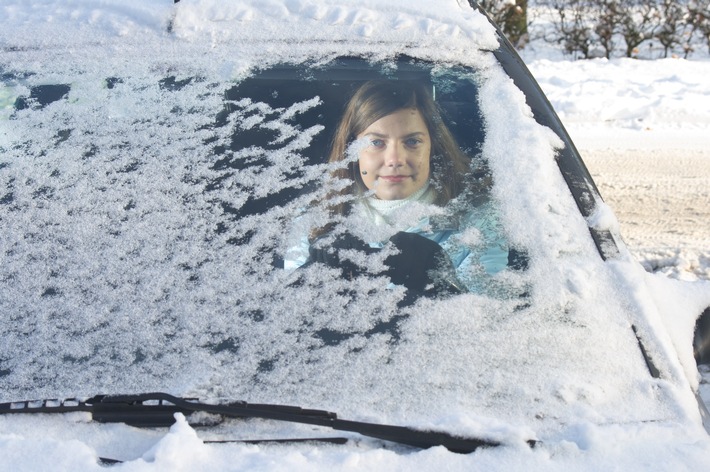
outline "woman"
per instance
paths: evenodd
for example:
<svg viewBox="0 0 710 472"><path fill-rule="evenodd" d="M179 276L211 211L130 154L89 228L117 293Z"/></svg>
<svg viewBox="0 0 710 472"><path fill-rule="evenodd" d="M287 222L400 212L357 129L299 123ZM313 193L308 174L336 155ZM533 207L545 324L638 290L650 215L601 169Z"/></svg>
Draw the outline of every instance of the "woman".
<svg viewBox="0 0 710 472"><path fill-rule="evenodd" d="M463 154L441 117L439 110L428 91L419 83L404 81L370 81L361 86L349 102L336 132L329 160L332 164L343 161L358 149L362 150L357 160L350 160L347 166L336 171L334 176L354 182L342 192L364 195L369 190L374 190L378 200L397 200L406 199L427 186L428 196L423 199L442 206L460 193L463 177L469 169L468 160ZM407 120L408 129L391 131L411 131L421 133L413 137L407 134L384 136L378 133L397 123L398 117ZM402 182L388 183L386 178L379 178L387 175L386 166L397 166L400 174L411 172L416 174ZM387 158L396 157L381 151L404 150L406 158L398 162L382 162ZM411 139L410 144L421 138L426 138L417 149L421 154L413 157L405 141ZM351 208L344 204L335 210L346 215ZM399 188L399 192L387 192L394 188Z"/></svg>
<svg viewBox="0 0 710 472"><path fill-rule="evenodd" d="M395 285L405 285L411 291L429 296L445 293L457 293L471 288L471 284L462 284L456 274L466 266L472 251L452 238L461 223L471 224L471 201L467 199L459 205L463 211L452 211L449 218L434 218L416 211L414 221L401 217L414 207L422 210L434 206L443 207L463 193L469 193L475 186L472 181L469 160L462 152L441 117L439 110L426 88L419 83L406 81L371 81L361 86L349 102L335 134L329 162L338 167L333 173L336 180L347 183L342 190L327 199L341 203L327 205L334 219L340 216L371 224L353 225L364 230L358 234L344 231L333 237L334 223L315 230L287 255L285 266L291 268L318 262L342 268L344 275L351 277L362 272L362 268L337 257L341 249L356 249L369 254L391 244L398 249L397 254L386 258L384 262L389 268L385 273ZM496 273L507 264L507 253L498 234L488 234L487 239L496 239L496 249L478 257L487 273ZM488 224L489 233L495 233L494 225ZM321 244L327 235L331 236L328 244Z"/></svg>

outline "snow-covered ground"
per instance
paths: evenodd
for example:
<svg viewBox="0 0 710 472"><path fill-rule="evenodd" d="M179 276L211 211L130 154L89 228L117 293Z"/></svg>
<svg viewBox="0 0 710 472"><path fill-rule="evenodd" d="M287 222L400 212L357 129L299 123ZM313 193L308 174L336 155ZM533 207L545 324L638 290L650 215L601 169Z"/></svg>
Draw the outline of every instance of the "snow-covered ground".
<svg viewBox="0 0 710 472"><path fill-rule="evenodd" d="M630 59L601 59L581 61L551 60L550 56L533 45L522 55L561 117L596 181L602 195L617 214L626 243L647 269L685 280L710 279L710 80L710 59L700 58L695 60L669 59L649 61Z"/></svg>

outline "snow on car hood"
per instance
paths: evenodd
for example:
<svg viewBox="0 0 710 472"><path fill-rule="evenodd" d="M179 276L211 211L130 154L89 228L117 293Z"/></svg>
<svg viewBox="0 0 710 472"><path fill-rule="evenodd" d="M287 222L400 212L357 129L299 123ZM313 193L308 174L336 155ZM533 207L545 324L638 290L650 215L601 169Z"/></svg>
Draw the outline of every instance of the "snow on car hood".
<svg viewBox="0 0 710 472"><path fill-rule="evenodd" d="M694 415L687 387L674 364L658 363L666 379L651 378L632 330L631 304L613 283L615 274L600 258L554 161L560 138L534 121L522 95L487 51L498 46L493 29L482 16L451 2L390 2L385 10L371 2L224 2L183 0L179 3L103 2L99 12L93 2L6 2L1 10L9 27L0 34L4 102L0 112L2 255L0 308L6 320L0 329L0 388L3 400L127 391L167 390L178 394L326 408L349 418L448 430L455 433L525 439L555 431L560 424L662 420ZM398 53L435 61L434 77L451 62L476 68L471 80L478 84L486 134L480 153L489 162L494 185L492 190L509 243L527 249L531 264L525 274L503 273L499 281L517 289L517 298L471 293L444 300L423 300L404 311L397 306L403 294L377 278L341 279L330 269L285 272L273 262L289 248L285 235L314 196L288 192L314 187L316 195L328 169L324 164L304 166L306 149L332 122L300 127L291 118L321 109L323 100L315 94L282 109L246 99L225 99L229 90L251 76L276 64L323 66L336 57L360 55L394 69ZM223 158L236 132L253 129L275 133L268 150L247 146ZM58 99L42 104L34 93L44 86L57 87ZM258 200L273 194L289 196L263 210Z"/></svg>

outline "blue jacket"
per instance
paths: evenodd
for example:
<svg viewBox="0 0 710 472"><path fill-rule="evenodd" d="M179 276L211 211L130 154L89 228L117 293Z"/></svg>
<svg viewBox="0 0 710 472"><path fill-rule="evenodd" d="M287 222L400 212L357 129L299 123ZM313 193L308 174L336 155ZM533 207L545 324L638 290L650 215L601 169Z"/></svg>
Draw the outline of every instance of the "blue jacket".
<svg viewBox="0 0 710 472"><path fill-rule="evenodd" d="M459 218L456 224L437 223L436 218L427 217L420 219L416 225L406 228L405 232L418 234L440 245L449 257L459 279L469 292L484 293L487 279L507 268L509 252L502 228L491 204L486 203L477 207L472 207L467 214ZM309 242L307 236L302 236L299 243L288 249L284 263L285 269L295 269L305 264L309 258ZM384 247L388 240L367 242L369 246L376 249Z"/></svg>

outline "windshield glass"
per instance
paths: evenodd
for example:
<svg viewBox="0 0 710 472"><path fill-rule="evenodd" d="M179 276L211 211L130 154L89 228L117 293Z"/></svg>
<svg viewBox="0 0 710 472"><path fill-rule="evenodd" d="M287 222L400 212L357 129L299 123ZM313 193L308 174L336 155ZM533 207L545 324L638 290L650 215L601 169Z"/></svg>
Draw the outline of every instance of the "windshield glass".
<svg viewBox="0 0 710 472"><path fill-rule="evenodd" d="M297 405L331 410L352 419L442 428L468 435L504 423L525 431L577 417L633 420L640 411L658 419L669 413L645 391L655 389L616 291L554 163L558 137L532 119L519 93L488 55L485 68L457 67L402 58L375 61L347 58L271 66L226 80L218 74L180 73L169 67L118 76L96 72L46 75L4 64L0 126L0 218L2 222L0 280L0 389L4 400L159 390L181 395ZM630 397L647 408L624 411Z"/></svg>

